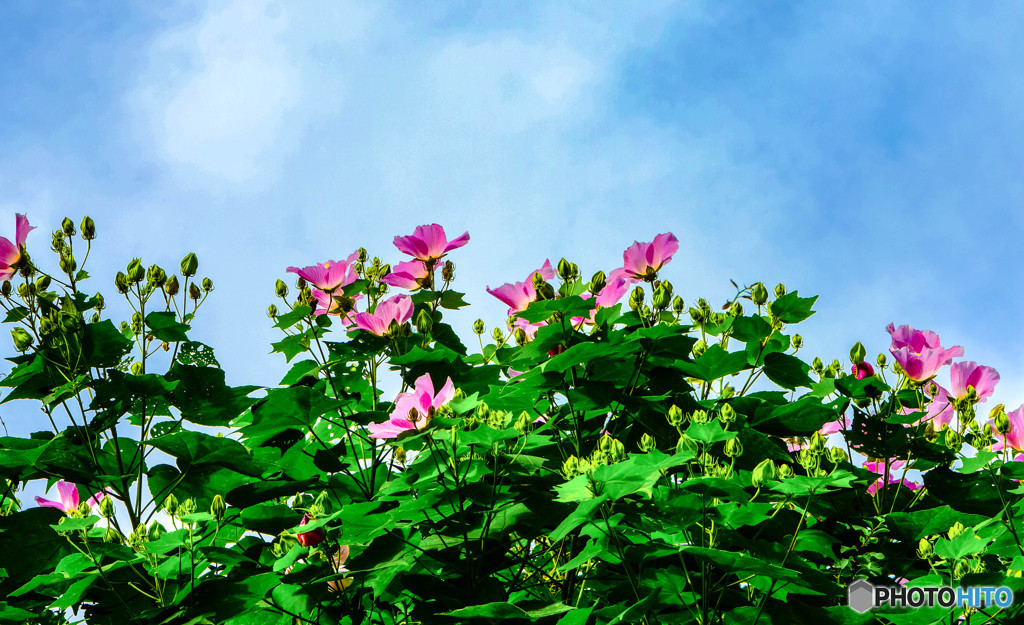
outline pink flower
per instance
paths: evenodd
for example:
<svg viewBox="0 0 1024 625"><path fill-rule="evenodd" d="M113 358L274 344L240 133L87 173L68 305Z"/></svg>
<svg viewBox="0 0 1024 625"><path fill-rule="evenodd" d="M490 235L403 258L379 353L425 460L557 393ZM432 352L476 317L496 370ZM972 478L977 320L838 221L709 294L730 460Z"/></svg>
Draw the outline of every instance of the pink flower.
<svg viewBox="0 0 1024 625"><path fill-rule="evenodd" d="M487 292L491 294L510 307L507 314L511 315L524 310L536 299L536 290L533 284L533 276L539 273L545 281L554 280L555 272L551 265L550 260L546 260L540 269L531 272L524 282L518 282L505 284L495 289L487 288Z"/></svg>
<svg viewBox="0 0 1024 625"><path fill-rule="evenodd" d="M845 415L838 420L824 424L819 431L823 436L828 436L842 431L846 429L847 425Z"/></svg>
<svg viewBox="0 0 1024 625"><path fill-rule="evenodd" d="M316 528L310 531L297 534L296 537L298 541L302 546L309 547L314 547L324 540L325 537L322 528ZM312 520L308 514L304 514L300 525L304 526Z"/></svg>
<svg viewBox="0 0 1024 625"><path fill-rule="evenodd" d="M852 365L851 371L855 376L858 381L874 375L875 373L871 364L866 362L861 362Z"/></svg>
<svg viewBox="0 0 1024 625"><path fill-rule="evenodd" d="M906 324L896 329L891 322L886 329L892 337L890 351L910 379L922 382L934 377L941 367L951 362L953 358L962 356L964 352L963 347L957 346L947 349L941 347L938 335L929 331L919 331Z"/></svg>
<svg viewBox="0 0 1024 625"><path fill-rule="evenodd" d="M867 490L868 495L874 496L879 489L883 487L886 463L889 467L889 477L888 484L901 483L905 487L911 490L919 490L922 486L906 479L902 480L895 475L907 462L899 460L888 460L886 461L877 461L865 462L863 466L866 469L884 476L874 482Z"/></svg>
<svg viewBox="0 0 1024 625"><path fill-rule="evenodd" d="M357 294L351 297L353 308L346 312L342 306L340 299L340 294L329 294L317 289L313 289L312 294L318 305L315 314L320 315L324 314L344 316L347 319L349 315L355 312L355 302L362 298L362 294Z"/></svg>
<svg viewBox="0 0 1024 625"><path fill-rule="evenodd" d="M364 312L353 315L352 320L358 328L379 336L384 336L388 331L392 323L403 324L411 319L413 310L413 301L408 295L398 295L378 303L373 313Z"/></svg>
<svg viewBox="0 0 1024 625"><path fill-rule="evenodd" d="M658 271L671 260L672 255L679 249L678 241L672 233L664 233L656 236L653 242L647 243L636 242L623 253L624 264L622 268L614 270L609 276L609 280L619 277L623 277L633 283L643 280L651 282L655 279Z"/></svg>
<svg viewBox="0 0 1024 625"><path fill-rule="evenodd" d="M1019 452L1024 451L1024 404L1015 410L1006 413L1009 419L1010 427L1009 432L1005 435L995 432L996 443L991 448L996 451L1002 450L1008 447ZM995 424L990 421L994 429Z"/></svg>
<svg viewBox="0 0 1024 625"><path fill-rule="evenodd" d="M348 569L343 566L350 554L350 550L349 546L341 546L331 559L333 569L336 575L349 572ZM328 588L335 592L340 592L352 584L353 579L349 577L331 581L328 582Z"/></svg>
<svg viewBox="0 0 1024 625"><path fill-rule="evenodd" d="M629 288L630 282L623 278L614 278L607 283L598 294L595 300L595 307L590 313L589 318L577 317L573 317L570 322L575 326L580 326L581 324L592 325L596 322L596 314L597 310L615 305L625 295ZM585 299L592 297L590 293L586 293L580 296Z"/></svg>
<svg viewBox="0 0 1024 625"><path fill-rule="evenodd" d="M16 227L15 244L4 237L0 237L0 280L8 281L16 274L17 270L16 266L22 257L22 253L28 233L36 227L30 226L26 214L16 214Z"/></svg>
<svg viewBox="0 0 1024 625"><path fill-rule="evenodd" d="M329 293L333 292L342 287L355 281L357 277L354 267L358 258L358 252L351 254L345 261L332 261L303 268L289 267L286 271L297 274L317 289Z"/></svg>
<svg viewBox="0 0 1024 625"><path fill-rule="evenodd" d="M78 509L79 505L79 496L77 488L74 484L61 480L56 483L57 489L60 497L60 501L55 501L36 496L35 500L37 504L42 507L52 507L60 509L66 514L70 514ZM90 508L99 504L102 499L107 496L107 492L113 492L110 487L97 493L87 501Z"/></svg>
<svg viewBox="0 0 1024 625"><path fill-rule="evenodd" d="M418 290L424 287L425 282L429 275L429 271L422 261L414 260L397 264L389 274L380 280L384 283L399 288L411 290Z"/></svg>
<svg viewBox="0 0 1024 625"><path fill-rule="evenodd" d="M413 234L404 237L396 236L393 242L400 252L407 254L421 261L432 262L442 257L448 252L463 246L470 240L468 232L449 242L443 227L437 224L430 224L416 227Z"/></svg>
<svg viewBox="0 0 1024 625"><path fill-rule="evenodd" d="M921 421L933 421L935 429L941 429L942 427L951 423L955 415L955 408L950 400L950 393L940 385L936 384L938 391L931 400L926 408L927 414Z"/></svg>
<svg viewBox="0 0 1024 625"><path fill-rule="evenodd" d="M986 366L979 366L973 361L962 361L952 365L950 371L952 396L957 399L962 399L966 397L969 387L973 387L978 401L983 401L994 392L994 388L1000 377L994 368Z"/></svg>
<svg viewBox="0 0 1024 625"><path fill-rule="evenodd" d="M449 377L439 392L435 394L432 380L427 373L416 380L413 393L402 393L398 395L388 422L369 424L370 437L386 439L395 438L404 433L414 431L423 431L436 412L454 398L455 387Z"/></svg>

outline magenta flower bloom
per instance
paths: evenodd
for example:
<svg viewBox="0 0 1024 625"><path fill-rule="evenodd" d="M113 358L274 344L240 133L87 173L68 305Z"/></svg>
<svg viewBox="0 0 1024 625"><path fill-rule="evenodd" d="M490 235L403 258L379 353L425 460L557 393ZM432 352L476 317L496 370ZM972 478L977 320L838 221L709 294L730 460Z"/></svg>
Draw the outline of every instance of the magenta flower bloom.
<svg viewBox="0 0 1024 625"><path fill-rule="evenodd" d="M838 420L824 424L819 431L823 436L828 436L845 430L847 426L846 418L845 415Z"/></svg>
<svg viewBox="0 0 1024 625"><path fill-rule="evenodd" d="M363 312L353 316L352 320L358 328L379 336L384 336L393 322L401 325L410 320L413 312L413 303L410 297L403 294L378 303L374 313Z"/></svg>
<svg viewBox="0 0 1024 625"><path fill-rule="evenodd" d="M656 236L653 242L647 243L636 242L623 253L624 263L622 267L613 271L609 276L609 280L619 277L623 277L633 283L643 280L651 282L655 279L658 271L669 262L679 247L677 238L671 233L664 233Z"/></svg>
<svg viewBox="0 0 1024 625"><path fill-rule="evenodd" d="M938 335L929 331L919 331L906 324L896 329L891 322L886 329L892 337L890 351L910 379L922 382L934 377L941 367L951 362L953 358L963 356L964 350L960 345L947 349L941 347Z"/></svg>
<svg viewBox="0 0 1024 625"><path fill-rule="evenodd" d="M871 364L866 362L861 362L853 365L851 370L858 381L874 375L875 373Z"/></svg>
<svg viewBox="0 0 1024 625"><path fill-rule="evenodd" d="M983 401L994 392L994 388L1000 377L994 368L986 366L979 366L973 361L962 361L952 365L950 369L952 396L957 399L962 399L966 396L968 387L973 387L978 401Z"/></svg>
<svg viewBox="0 0 1024 625"><path fill-rule="evenodd" d="M424 282L429 275L429 271L422 261L414 260L397 264L389 274L380 280L384 283L396 287L415 291L423 288Z"/></svg>
<svg viewBox="0 0 1024 625"><path fill-rule="evenodd" d="M315 528L313 530L296 534L296 538L301 545L307 547L314 547L324 540L325 538L322 528ZM304 515L300 523L303 526L307 524L312 520L308 513Z"/></svg>
<svg viewBox="0 0 1024 625"><path fill-rule="evenodd" d="M885 480L884 478L886 463L889 467L889 477L888 484L901 483L905 487L911 490L918 490L923 486L906 479L902 480L895 475L907 462L900 460L888 460L886 461L877 461L865 462L863 467L882 476L871 485L867 490L868 495L874 496L879 489L883 487Z"/></svg>
<svg viewBox="0 0 1024 625"><path fill-rule="evenodd" d="M79 508L79 493L76 485L61 480L56 483L60 501L51 500L36 496L35 500L37 504L42 507L52 507L60 509L66 514L70 514ZM107 496L107 492L113 492L111 488L108 488L95 494L87 502L90 508L99 504L102 499Z"/></svg>
<svg viewBox="0 0 1024 625"><path fill-rule="evenodd" d="M413 393L399 393L388 421L381 423L374 423L367 426L371 438L392 439L408 432L424 430L437 411L453 399L455 390L452 380L448 378L444 386L435 394L432 380L427 373L416 380Z"/></svg>
<svg viewBox="0 0 1024 625"><path fill-rule="evenodd" d="M22 253L28 233L35 228L29 224L27 216L23 214L16 214L16 227L15 242L13 243L4 237L0 237L0 280L9 281L17 271L15 267L22 257Z"/></svg>
<svg viewBox="0 0 1024 625"><path fill-rule="evenodd" d="M1008 447L1016 451L1020 452L1024 451L1024 404L1015 410L1006 413L1010 424L1010 429L1008 433L1004 435L997 432L993 433L997 442L993 444L992 449L996 451L1002 450ZM995 427L994 422L990 421L993 427Z"/></svg>
<svg viewBox="0 0 1024 625"><path fill-rule="evenodd" d="M417 226L413 234L404 237L396 236L393 242L400 252L407 254L423 262L432 262L442 257L448 252L463 246L470 240L468 232L449 242L442 226L435 224Z"/></svg>
<svg viewBox="0 0 1024 625"><path fill-rule="evenodd" d="M606 283L605 287L599 292L595 300L595 308L591 310L588 318L578 317L573 317L570 322L575 326L580 326L581 324L592 325L596 322L596 313L599 309L615 305L629 290L630 282L623 278L615 278ZM589 299L592 297L590 293L584 293L580 298Z"/></svg>
<svg viewBox="0 0 1024 625"><path fill-rule="evenodd" d="M355 265L358 258L358 252L351 254L345 261L332 261L303 268L289 267L286 271L297 274L317 289L330 293L356 280Z"/></svg>
<svg viewBox="0 0 1024 625"><path fill-rule="evenodd" d="M545 281L554 280L555 273L550 260L546 260L540 269L530 272L525 281L505 284L495 289L487 288L487 292L498 298L502 302L509 306L508 314L511 315L524 310L536 299L536 290L533 284L533 276L539 273Z"/></svg>

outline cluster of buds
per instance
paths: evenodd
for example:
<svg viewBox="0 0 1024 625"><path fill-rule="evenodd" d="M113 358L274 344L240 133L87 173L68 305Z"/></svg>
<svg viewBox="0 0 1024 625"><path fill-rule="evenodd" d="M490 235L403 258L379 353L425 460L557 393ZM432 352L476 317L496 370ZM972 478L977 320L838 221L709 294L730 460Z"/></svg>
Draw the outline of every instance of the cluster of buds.
<svg viewBox="0 0 1024 625"><path fill-rule="evenodd" d="M556 273L563 282L571 282L579 279L580 275L579 267L574 263L569 262L564 258L562 258L557 265Z"/></svg>
<svg viewBox="0 0 1024 625"><path fill-rule="evenodd" d="M659 312L666 310L671 304L673 293L673 286L668 280L656 282L652 299L652 303L655 310Z"/></svg>

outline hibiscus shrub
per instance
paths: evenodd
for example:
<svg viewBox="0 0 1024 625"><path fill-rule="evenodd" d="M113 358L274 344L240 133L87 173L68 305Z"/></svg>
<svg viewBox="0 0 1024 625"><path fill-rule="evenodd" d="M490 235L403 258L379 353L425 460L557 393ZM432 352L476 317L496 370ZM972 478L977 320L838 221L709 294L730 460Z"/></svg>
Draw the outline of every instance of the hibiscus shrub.
<svg viewBox="0 0 1024 625"><path fill-rule="evenodd" d="M420 226L394 244L409 259L392 267L360 249L345 260L287 270L299 275L296 289L279 280L269 316L285 336L272 347L292 365L277 388L229 387L211 348L189 339L187 333L214 285L197 277L198 259L186 255L177 276L133 259L113 282L132 317L118 324L107 318L104 297L81 290L95 227L87 217L78 231L69 219L51 237L59 268L50 275L26 250L27 220L19 215L15 243L0 239L3 300L16 349L3 400L36 400L52 429L0 440L0 621L46 623L286 624L291 623L740 623L1015 623L1022 607L853 611L847 604L847 586L856 579L913 586L986 585L1021 590L1024 463L1011 455L1024 447L1024 407L1008 413L997 405L985 423L976 414L999 378L993 369L954 360L964 349L943 349L936 334L890 325L891 353L870 363L861 343L851 350L852 368L797 358L803 340L791 328L811 315L815 299L758 283L739 289L720 309L699 298L687 306L667 279L678 241L669 233L625 250L623 266L585 281L576 264L563 260L489 292L509 306L508 322L488 333L482 320L473 325L477 349L445 322L443 313L468 305L454 286L456 250L469 242L468 233L451 241L439 225ZM56 485L58 499L25 500L30 483L37 493Z"/></svg>

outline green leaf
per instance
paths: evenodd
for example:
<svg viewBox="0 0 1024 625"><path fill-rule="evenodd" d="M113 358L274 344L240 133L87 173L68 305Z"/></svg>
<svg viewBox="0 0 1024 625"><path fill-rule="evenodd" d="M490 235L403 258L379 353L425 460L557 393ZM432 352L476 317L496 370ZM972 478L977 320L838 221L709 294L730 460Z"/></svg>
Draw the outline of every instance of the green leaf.
<svg viewBox="0 0 1024 625"><path fill-rule="evenodd" d="M465 619L474 618L501 619L530 619L529 614L521 608L506 602L494 602L485 604L466 607L443 613L448 616L453 616Z"/></svg>
<svg viewBox="0 0 1024 625"><path fill-rule="evenodd" d="M602 494L600 497L584 501L578 504L575 510L566 517L549 535L549 539L554 542L562 539L570 532L581 525L594 519L597 508L610 498L606 494Z"/></svg>
<svg viewBox="0 0 1024 625"><path fill-rule="evenodd" d="M695 440L708 443L713 443L725 441L737 437L736 431L724 431L718 419L714 419L706 423L691 423L686 431L686 435Z"/></svg>
<svg viewBox="0 0 1024 625"><path fill-rule="evenodd" d="M186 333L190 328L187 324L178 322L174 312L151 312L146 317L146 324L150 329L150 333L158 340L170 343L188 341Z"/></svg>
<svg viewBox="0 0 1024 625"><path fill-rule="evenodd" d="M51 525L50 527L57 531L71 531L82 530L96 524L101 518L95 514L88 517L75 519L73 518L65 518L63 522L55 525Z"/></svg>
<svg viewBox="0 0 1024 625"><path fill-rule="evenodd" d="M88 367L109 368L119 364L123 356L129 352L133 344L131 340L123 336L110 320L104 320L99 322L87 324L84 329L82 340L82 364Z"/></svg>
<svg viewBox="0 0 1024 625"><path fill-rule="evenodd" d="M820 477L812 477L799 475L770 485L771 489L782 493L797 496L826 492L833 488L851 488L856 476L846 470L837 470L831 475Z"/></svg>
<svg viewBox="0 0 1024 625"><path fill-rule="evenodd" d="M944 537L939 539L935 545L935 554L946 559L953 560L983 552L989 541L985 539L978 537L973 528L968 528L965 532L953 540L949 540Z"/></svg>
<svg viewBox="0 0 1024 625"><path fill-rule="evenodd" d="M770 324L762 316L753 316L749 317L739 317L734 320L732 327L732 336L741 342L750 343L759 343L770 336L773 330Z"/></svg>
<svg viewBox="0 0 1024 625"><path fill-rule="evenodd" d="M988 465L988 463L999 455L998 453L986 450L978 450L975 456L963 459L963 465L958 470L962 473L973 473Z"/></svg>
<svg viewBox="0 0 1024 625"><path fill-rule="evenodd" d="M769 353L764 360L764 374L772 381L784 388L793 389L799 386L810 388L813 383L808 373L810 366L794 356L782 353Z"/></svg>
<svg viewBox="0 0 1024 625"><path fill-rule="evenodd" d="M811 309L818 297L802 298L798 296L798 291L794 291L781 297L770 303L770 311L783 322L787 324L792 324L801 322L811 316L815 312Z"/></svg>
<svg viewBox="0 0 1024 625"><path fill-rule="evenodd" d="M277 322L274 327L281 329L288 329L310 315L314 310L308 306L297 306L292 310L277 317Z"/></svg>
<svg viewBox="0 0 1024 625"><path fill-rule="evenodd" d="M706 352L693 362L679 362L678 367L685 375L705 381L711 381L740 372L748 366L746 353L744 351L728 353L720 345L716 344L708 348Z"/></svg>

